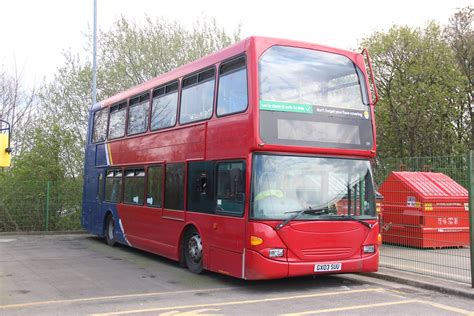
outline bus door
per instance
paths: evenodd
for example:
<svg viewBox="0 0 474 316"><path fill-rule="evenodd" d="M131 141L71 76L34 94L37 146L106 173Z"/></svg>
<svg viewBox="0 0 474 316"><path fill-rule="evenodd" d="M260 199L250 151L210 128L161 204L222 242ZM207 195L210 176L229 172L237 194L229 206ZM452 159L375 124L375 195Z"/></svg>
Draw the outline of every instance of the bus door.
<svg viewBox="0 0 474 316"><path fill-rule="evenodd" d="M0 167L9 167L11 163L11 150L12 152L10 145L11 142L10 137L10 124L4 120L0 120Z"/></svg>
<svg viewBox="0 0 474 316"><path fill-rule="evenodd" d="M235 160L231 161L203 162L189 162L188 196L188 210L194 212L207 213L207 215L190 215L190 217L195 218L203 233L203 242L208 243L209 255L208 268L222 273L240 277L242 268L243 243L245 231L245 221L243 217L245 201L245 161Z"/></svg>

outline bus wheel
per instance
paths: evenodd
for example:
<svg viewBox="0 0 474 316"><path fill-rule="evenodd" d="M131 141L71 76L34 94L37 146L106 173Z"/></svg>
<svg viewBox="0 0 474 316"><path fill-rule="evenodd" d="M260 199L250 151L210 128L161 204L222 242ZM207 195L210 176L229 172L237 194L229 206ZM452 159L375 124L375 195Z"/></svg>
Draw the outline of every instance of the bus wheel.
<svg viewBox="0 0 474 316"><path fill-rule="evenodd" d="M106 243L110 246L114 246L116 242L115 235L115 229L114 220L112 215L109 215L107 218L106 224L105 235L105 239Z"/></svg>
<svg viewBox="0 0 474 316"><path fill-rule="evenodd" d="M187 229L185 236L183 245L185 261L188 268L191 272L198 274L202 272L203 268L203 250L201 237L195 228Z"/></svg>

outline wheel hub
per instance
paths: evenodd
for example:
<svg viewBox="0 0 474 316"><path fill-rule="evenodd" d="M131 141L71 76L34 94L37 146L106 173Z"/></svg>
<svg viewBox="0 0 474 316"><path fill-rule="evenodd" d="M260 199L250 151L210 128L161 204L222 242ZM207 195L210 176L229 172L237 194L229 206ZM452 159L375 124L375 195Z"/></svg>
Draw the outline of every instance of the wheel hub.
<svg viewBox="0 0 474 316"><path fill-rule="evenodd" d="M108 226L108 236L110 240L113 240L114 238L114 225L113 221L110 221L109 225Z"/></svg>
<svg viewBox="0 0 474 316"><path fill-rule="evenodd" d="M188 247L188 252L189 256L194 262L198 262L201 260L202 254L202 242L200 236L196 234L192 236L189 240Z"/></svg>

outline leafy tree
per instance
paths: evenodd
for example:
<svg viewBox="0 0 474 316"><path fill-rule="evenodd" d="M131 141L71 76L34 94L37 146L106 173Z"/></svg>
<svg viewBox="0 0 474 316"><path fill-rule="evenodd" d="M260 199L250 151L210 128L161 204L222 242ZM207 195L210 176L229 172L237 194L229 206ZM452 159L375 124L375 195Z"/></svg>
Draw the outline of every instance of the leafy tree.
<svg viewBox="0 0 474 316"><path fill-rule="evenodd" d="M46 184L51 181L50 199L51 204L50 229L79 229L84 148L86 142L87 118L92 98L91 80L92 76L91 62L80 53L64 52L64 63L58 68L53 80L43 85L38 96L39 103L32 102L36 99L32 93L30 102L25 102L19 98L20 82L18 77L9 78L0 72L0 114L4 113L4 117L13 118L18 131L22 131L22 151L14 157L14 168L0 172L0 230L43 230L45 218ZM239 39L240 28L230 35L216 25L215 20L197 22L191 29L187 29L177 22L168 22L164 20L147 18L143 25L122 18L118 19L110 30L100 32L99 38L98 71L98 100L102 99L224 47ZM89 56L90 45L86 45L85 50ZM1 107L6 104L5 110Z"/></svg>
<svg viewBox="0 0 474 316"><path fill-rule="evenodd" d="M76 140L70 131L63 128L56 122L38 122L37 126L28 130L26 134L25 146L28 150L15 157L15 167L0 174L0 231L5 230L42 230L45 226L45 211L47 194L50 208L49 222L51 230L74 229L79 228L82 185L82 181L77 181L73 171L67 170L69 163L64 163L70 159L68 149ZM48 182L50 187L47 191Z"/></svg>
<svg viewBox="0 0 474 316"><path fill-rule="evenodd" d="M230 35L216 25L215 20L197 22L190 31L177 22L170 22L160 19L153 20L148 17L143 25L122 18L118 19L110 30L99 32L98 76L98 100L112 96L118 92L140 83L227 46L239 39L240 28ZM71 160L67 169L74 170L74 174L80 174L83 166L83 150L86 139L87 117L91 102L92 89L91 85L92 69L90 60L68 51L65 55L65 63L59 68L52 82L43 87L40 96L44 110L44 116L51 120L57 121L60 126L74 135L77 141L69 148ZM86 51L91 48L87 44Z"/></svg>
<svg viewBox="0 0 474 316"><path fill-rule="evenodd" d="M99 60L100 83L99 88L102 97L111 96L122 90L138 84L225 47L240 39L240 27L233 34L229 35L222 29L218 27L214 19L209 21L205 20L196 22L190 31L177 22L169 22L165 20L146 18L143 26L122 17L115 22L112 30L100 33L99 44L100 49Z"/></svg>
<svg viewBox="0 0 474 316"><path fill-rule="evenodd" d="M42 88L40 95L41 102L43 107L41 126L36 127L49 128L51 124L47 122L53 122L61 127L57 135L58 138L67 137L72 137L74 141L66 143L68 144L61 149L68 155L69 160L61 160L62 166L68 171L68 175L75 176L82 174L83 162L83 152L85 144L87 129L88 110L91 103L91 79L92 74L90 62L82 62L78 56L71 53L65 53L65 64L58 68L57 72L52 81Z"/></svg>
<svg viewBox="0 0 474 316"><path fill-rule="evenodd" d="M463 102L460 104L459 111L457 115L456 126L459 131L459 139L470 139L470 148L474 150L474 106L473 102L474 76L474 7L466 7L461 9L452 16L449 24L445 29L445 36L455 54L456 59L460 69L466 79L466 84L460 89L460 93L464 94Z"/></svg>
<svg viewBox="0 0 474 316"><path fill-rule="evenodd" d="M459 109L463 102L463 96L457 92L463 85L464 78L457 66L454 54L444 39L440 26L432 22L422 29L403 26L394 26L387 32L377 32L362 41L362 45L368 47L371 53L375 70L377 83L380 93L381 99L376 108L378 146L380 157L392 157L442 155L452 154L463 150L466 144L458 138L455 123Z"/></svg>

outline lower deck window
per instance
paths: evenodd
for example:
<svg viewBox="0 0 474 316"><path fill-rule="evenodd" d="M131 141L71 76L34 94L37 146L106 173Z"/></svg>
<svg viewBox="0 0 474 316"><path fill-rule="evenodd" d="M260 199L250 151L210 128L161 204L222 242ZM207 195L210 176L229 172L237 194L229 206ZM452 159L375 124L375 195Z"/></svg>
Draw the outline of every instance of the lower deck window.
<svg viewBox="0 0 474 316"><path fill-rule="evenodd" d="M241 161L227 161L223 162L209 161L200 161L196 162L190 162L188 168L188 182L187 211L214 214L240 216L244 214L245 196L245 162Z"/></svg>
<svg viewBox="0 0 474 316"><path fill-rule="evenodd" d="M162 207L162 192L163 170L163 166L152 166L148 168L147 192L147 206Z"/></svg>
<svg viewBox="0 0 474 316"><path fill-rule="evenodd" d="M121 198L122 176L122 171L119 169L112 169L107 171L106 177L105 192L105 200L111 202L120 202Z"/></svg>
<svg viewBox="0 0 474 316"><path fill-rule="evenodd" d="M184 179L185 167L184 163L173 163L166 165L165 186L165 198L164 205L166 209L184 210Z"/></svg>
<svg viewBox="0 0 474 316"><path fill-rule="evenodd" d="M242 215L244 211L245 177L245 166L244 162L224 162L217 164L217 197L216 201L217 205L217 210L222 213L227 213L237 215Z"/></svg>
<svg viewBox="0 0 474 316"><path fill-rule="evenodd" d="M125 169L124 196L124 203L140 205L143 205L144 194L145 172L142 168L136 169Z"/></svg>

